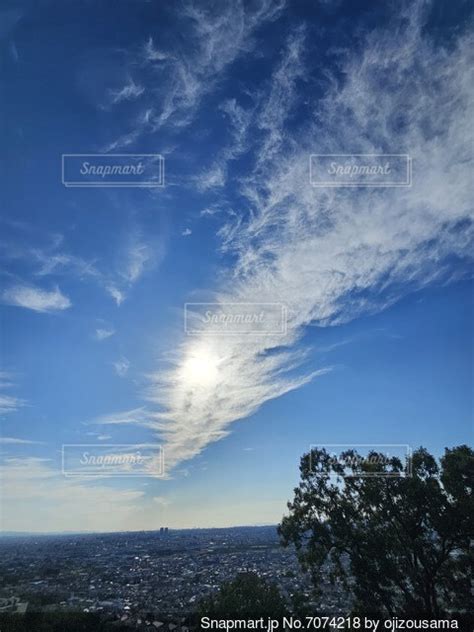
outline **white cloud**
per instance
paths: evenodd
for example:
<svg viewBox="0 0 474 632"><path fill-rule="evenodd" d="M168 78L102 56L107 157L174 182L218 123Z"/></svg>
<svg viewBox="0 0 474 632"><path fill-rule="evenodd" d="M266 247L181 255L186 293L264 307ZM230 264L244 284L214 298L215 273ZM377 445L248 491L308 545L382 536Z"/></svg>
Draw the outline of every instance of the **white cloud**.
<svg viewBox="0 0 474 632"><path fill-rule="evenodd" d="M153 257L153 251L149 245L141 241L138 237L134 237L127 249L125 255L122 268L120 271L121 276L129 283L135 283L141 276L145 269L146 265L150 263Z"/></svg>
<svg viewBox="0 0 474 632"><path fill-rule="evenodd" d="M98 341L102 341L114 335L116 331L112 328L97 328L95 331L95 337Z"/></svg>
<svg viewBox="0 0 474 632"><path fill-rule="evenodd" d="M96 431L92 432L86 432L86 436L91 436L95 438L100 441L110 440L112 437L112 435L100 433Z"/></svg>
<svg viewBox="0 0 474 632"><path fill-rule="evenodd" d="M144 56L146 61L151 62L160 62L165 60L169 58L169 55L155 48L153 39L150 35L144 47Z"/></svg>
<svg viewBox="0 0 474 632"><path fill-rule="evenodd" d="M211 217L219 213L221 209L216 205L213 205L209 207L204 208L206 209L201 210L200 215L202 217Z"/></svg>
<svg viewBox="0 0 474 632"><path fill-rule="evenodd" d="M2 415L14 412L22 405L22 401L15 397L2 394L0 394L0 414Z"/></svg>
<svg viewBox="0 0 474 632"><path fill-rule="evenodd" d="M473 48L471 38L462 36L449 52L425 38L421 3L405 15L403 10L387 30L377 30L368 36L362 52L348 51L337 77L330 77L325 95L309 124L289 133L286 122L298 91L295 74L302 76L303 33L299 31L289 38L288 49L276 70L268 94L260 107L256 123L265 135L256 163L241 189L252 211L229 220L220 233L226 250L238 259L224 289L216 292L213 301L250 303L281 302L288 306L288 328L285 336L218 338L199 336L183 341L171 370L157 372L150 398L164 410L154 420L164 440L168 468L199 454L207 445L227 435L234 420L246 418L266 402L308 382L315 375L297 370L307 358L297 346L306 326L314 322L323 325L348 321L362 314L385 308L407 291L450 277L449 257L469 258L473 235L471 187L473 161L470 146L471 133ZM322 153L410 153L414 166L413 187L405 189L313 189L309 183L309 154ZM201 365L201 370L189 371L190 363Z"/></svg>
<svg viewBox="0 0 474 632"><path fill-rule="evenodd" d="M29 444L27 445L36 444L40 444L43 442L36 441L17 438L11 437L0 437L0 444L9 445L24 445Z"/></svg>
<svg viewBox="0 0 474 632"><path fill-rule="evenodd" d="M205 527L218 526L224 527L250 521L274 525L281 518L281 508L285 503L285 498L249 503L246 498L229 500L226 496L219 498L216 511L215 499L206 502L202 497L191 499L187 496L156 494L150 497L140 488L136 477L129 483L124 477L120 488L104 479L75 479L62 477L60 465L50 460L28 457L4 459L0 466L0 477L3 484L1 529L7 531L50 532L75 531L111 532L115 531L154 530L161 525L179 528Z"/></svg>
<svg viewBox="0 0 474 632"><path fill-rule="evenodd" d="M202 171L194 180L197 189L201 192L205 192L212 189L222 189L225 185L227 181L229 163L242 155L250 146L249 131L256 109L256 105L246 109L239 105L235 98L224 101L219 108L226 116L230 124L230 136L231 142L224 145L218 152L216 158L210 166ZM201 215L208 214L211 209L207 209L201 213ZM253 100L258 100L259 95L255 94Z"/></svg>
<svg viewBox="0 0 474 632"><path fill-rule="evenodd" d="M100 273L96 268L94 263L64 252L58 252L55 250L62 242L62 236L58 236L59 238L53 246L53 250L44 250L39 248L35 248L25 251L24 256L39 264L39 269L35 272L36 276L45 276L53 274L59 274L65 272L69 272L83 280L89 278L100 278Z"/></svg>
<svg viewBox="0 0 474 632"><path fill-rule="evenodd" d="M5 220L7 224L17 231L21 231L18 241L10 238L7 242L0 243L1 257L10 260L20 260L30 267L35 277L42 277L52 275L60 275L69 274L82 280L91 279L100 279L100 273L95 266L95 261L89 261L60 249L64 243L64 235L57 233L40 233L28 224L9 220ZM33 234L40 242L47 242L34 246L27 244L24 240L32 237Z"/></svg>
<svg viewBox="0 0 474 632"><path fill-rule="evenodd" d="M153 38L149 37L147 41L137 54L136 64L148 64L153 73L153 99L146 118L142 117L136 122L132 131L109 144L108 149L117 149L133 143L144 133L157 131L165 125L178 128L185 126L191 121L203 97L212 90L228 68L239 56L249 53L255 46L254 34L260 25L276 19L280 15L285 5L284 0L259 0L249 5L242 0L224 0L211 8L191 1L186 2L180 12L180 27L184 35L183 40L186 44L176 51L161 51L155 48Z"/></svg>
<svg viewBox="0 0 474 632"><path fill-rule="evenodd" d="M6 395L1 391L14 385L12 381L13 375L5 371L0 371L0 415L10 414L15 412L26 403L23 400L15 396Z"/></svg>
<svg viewBox="0 0 474 632"><path fill-rule="evenodd" d="M114 285L107 285L106 288L107 293L114 299L118 307L119 306L120 306L125 299L126 298L125 294Z"/></svg>
<svg viewBox="0 0 474 632"><path fill-rule="evenodd" d="M204 192L216 188L222 188L226 182L226 169L225 164L216 163L206 171L201 172L195 179L196 186L199 191Z"/></svg>
<svg viewBox="0 0 474 632"><path fill-rule="evenodd" d="M187 228L183 230L181 234L186 237L186 236L190 236L192 234L192 230L188 228Z"/></svg>
<svg viewBox="0 0 474 632"><path fill-rule="evenodd" d="M171 503L171 502L168 498L161 496L157 496L153 497L153 502L161 506L162 507L168 507Z"/></svg>
<svg viewBox="0 0 474 632"><path fill-rule="evenodd" d="M102 415L92 420L89 424L100 425L117 425L128 424L156 428L156 425L152 422L153 416L152 412L143 407L140 407L135 409Z"/></svg>
<svg viewBox="0 0 474 632"><path fill-rule="evenodd" d="M58 287L53 290L48 291L34 286L20 285L16 285L4 291L3 296L3 301L8 304L25 308L40 312L49 312L60 311L68 309L72 304L68 297L62 294Z"/></svg>
<svg viewBox="0 0 474 632"><path fill-rule="evenodd" d="M49 234L47 247L32 247L0 242L1 256L6 259L23 261L32 268L32 273L35 277L58 276L79 278L83 282L93 281L112 297L118 306L125 300L130 289L139 280L146 270L150 270L161 262L165 254L163 237L145 240L137 226L132 226L124 237L120 237L115 257L107 261L103 269L99 269L95 261L90 261L69 253L63 249L64 237L60 234ZM20 300L40 305L38 311L52 311L52 309L43 309L42 304L48 297L48 293L25 284L6 292L7 299L20 293ZM55 298L55 293L49 293L49 298ZM37 298L31 297L33 289ZM56 299L60 297L56 288ZM64 301L57 305L67 305ZM54 309L66 309L59 306Z"/></svg>
<svg viewBox="0 0 474 632"><path fill-rule="evenodd" d="M123 101L128 101L135 100L145 92L145 88L142 86L135 83L131 77L128 77L128 83L118 90L110 90L110 94L112 102L114 105L119 103Z"/></svg>
<svg viewBox="0 0 474 632"><path fill-rule="evenodd" d="M305 48L305 29L299 28L288 39L280 64L272 76L269 93L263 103L258 118L258 127L266 132L264 143L259 149L258 154L257 166L267 163L275 158L287 139L287 134L284 129L284 124L291 112L297 98L296 87L297 81L305 77L306 71L303 55Z"/></svg>
<svg viewBox="0 0 474 632"><path fill-rule="evenodd" d="M123 303L132 287L138 282L145 273L157 267L164 259L166 252L164 240L162 236L146 240L142 236L141 231L137 228L133 228L127 237L125 242L118 251L113 278L106 282L105 287L106 291L115 301L118 307Z"/></svg>
<svg viewBox="0 0 474 632"><path fill-rule="evenodd" d="M230 123L230 132L231 142L220 149L216 158L210 167L195 178L195 183L198 190L204 192L213 189L222 189L227 181L229 163L238 158L252 147L251 142L255 134L251 124L256 123L260 131L266 132L263 143L258 150L257 168L275 157L285 141L283 125L291 112L297 97L295 84L305 76L306 70L302 59L305 46L305 30L301 28L289 37L280 64L270 79L266 94L264 90L252 95L254 103L251 107L245 108L238 104L235 98L226 101L219 107L226 115ZM253 136L249 133L253 130Z"/></svg>
<svg viewBox="0 0 474 632"><path fill-rule="evenodd" d="M122 356L119 360L113 363L113 366L115 371L117 375L121 377L125 377L127 374L130 367L130 363L128 359Z"/></svg>
<svg viewBox="0 0 474 632"><path fill-rule="evenodd" d="M64 477L59 466L55 466L49 459L27 458L6 458L0 465L0 477L2 481L2 521L1 528L5 530L32 531L31 515L35 516L34 529L38 531L59 531L63 530L84 531L89 530L98 531L138 529L141 521L136 518L148 507L144 502L144 492L136 489L117 489L98 480L70 479Z"/></svg>

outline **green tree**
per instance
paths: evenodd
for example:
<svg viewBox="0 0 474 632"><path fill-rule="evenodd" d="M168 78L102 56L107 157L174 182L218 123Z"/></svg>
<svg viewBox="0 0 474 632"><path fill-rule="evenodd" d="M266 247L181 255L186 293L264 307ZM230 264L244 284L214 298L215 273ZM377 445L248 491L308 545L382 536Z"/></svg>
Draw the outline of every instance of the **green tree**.
<svg viewBox="0 0 474 632"><path fill-rule="evenodd" d="M236 617L241 618L268 617L277 617L286 615L285 603L276 585L272 582L267 582L255 573L247 572L238 574L232 581L226 582L222 585L218 592L201 600L198 609L199 616L208 616L214 618Z"/></svg>
<svg viewBox="0 0 474 632"><path fill-rule="evenodd" d="M294 500L288 503L289 516L284 517L278 529L283 545L295 544L301 567L310 573L315 588L319 591L322 572L331 579L339 578L353 597L353 610L358 613L373 612L394 616L424 614L439 616L447 611L472 612L474 608L471 583L474 562L472 546L474 535L474 451L466 445L446 450L439 464L423 447L414 452L411 461L411 476L403 476L406 467L396 458L387 459L373 451L366 460L354 451L343 452L337 460L324 449L313 450L302 457L300 466L301 482L294 492Z"/></svg>

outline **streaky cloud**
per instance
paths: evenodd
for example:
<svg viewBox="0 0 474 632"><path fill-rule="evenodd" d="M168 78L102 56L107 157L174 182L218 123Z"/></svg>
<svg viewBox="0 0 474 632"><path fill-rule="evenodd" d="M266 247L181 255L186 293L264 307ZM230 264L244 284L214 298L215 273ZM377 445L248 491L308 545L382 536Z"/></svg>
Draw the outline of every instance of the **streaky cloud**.
<svg viewBox="0 0 474 632"><path fill-rule="evenodd" d="M67 310L72 306L70 299L62 293L57 286L52 290L46 290L36 286L26 285L15 285L5 290L3 294L3 302L7 304L28 309L42 313L48 313Z"/></svg>
<svg viewBox="0 0 474 632"><path fill-rule="evenodd" d="M300 348L305 329L309 324L333 325L384 309L409 291L451 278L449 258L466 261L472 256L473 217L470 181L473 165L470 138L473 93L470 87L473 65L472 35L460 35L451 50L435 44L424 31L427 3L419 2L401 10L387 29L377 28L366 36L363 48L346 52L337 76L329 77L325 95L316 102L312 120L290 131L287 118L299 95L294 69L301 77L304 72L304 31L298 28L288 39L287 48L255 116L254 126L262 132L257 159L240 187L248 208L229 217L219 231L224 250L236 258L236 265L221 276L226 279L213 294L216 304L278 302L288 306L287 330L284 336L216 338L203 335L183 340L170 369L157 371L149 398L159 406L157 429L164 440L168 468L196 456L210 444L227 436L233 423L252 414L265 402L301 387L330 368L313 371L302 370L309 354ZM406 153L412 157L414 174L412 188L314 189L309 182L309 156L313 153ZM204 366L204 378L189 366ZM206 47L212 57L212 40Z"/></svg>

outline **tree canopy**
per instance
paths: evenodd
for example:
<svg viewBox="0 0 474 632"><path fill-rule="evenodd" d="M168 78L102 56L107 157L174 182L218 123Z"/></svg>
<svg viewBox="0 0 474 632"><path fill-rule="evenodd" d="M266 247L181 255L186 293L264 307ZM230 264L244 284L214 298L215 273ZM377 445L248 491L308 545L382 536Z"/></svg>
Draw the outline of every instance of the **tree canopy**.
<svg viewBox="0 0 474 632"><path fill-rule="evenodd" d="M205 598L200 602L198 611L201 616L207 616L216 618L235 617L242 618L267 617L274 617L285 616L285 603L276 585L261 578L254 572L240 573L232 580L223 584L217 593Z"/></svg>
<svg viewBox="0 0 474 632"><path fill-rule="evenodd" d="M374 451L364 459L354 451L346 451L337 460L324 449L315 449L303 456L300 465L301 480L294 492L294 500L288 503L289 515L283 519L278 528L283 545L294 544L303 569L309 572L317 591L323 575L340 579L353 598L353 612L378 612L392 616L428 614L437 617L450 611L473 612L474 606L471 584L474 559L472 546L474 537L474 451L465 444L446 451L439 463L426 449L420 448L411 457L411 472L406 472L406 465L396 458L387 459Z"/></svg>

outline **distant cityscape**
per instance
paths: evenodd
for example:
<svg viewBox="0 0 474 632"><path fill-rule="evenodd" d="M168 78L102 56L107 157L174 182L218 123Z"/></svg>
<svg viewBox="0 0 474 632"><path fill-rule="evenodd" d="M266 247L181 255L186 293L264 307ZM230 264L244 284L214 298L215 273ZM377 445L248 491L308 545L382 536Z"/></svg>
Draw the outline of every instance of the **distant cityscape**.
<svg viewBox="0 0 474 632"><path fill-rule="evenodd" d="M11 536L0 538L0 574L3 579L0 595L0 612L71 612L102 613L130 625L160 628L169 617L178 617L192 613L202 598L217 590L224 582L232 579L240 572L253 572L277 584L282 594L290 601L294 593L300 593L308 604L326 612L342 612L347 604L343 591L326 581L322 598L313 599L309 577L302 573L293 550L280 545L275 527L247 527L220 529L176 530L160 527L157 531L74 535Z"/></svg>

